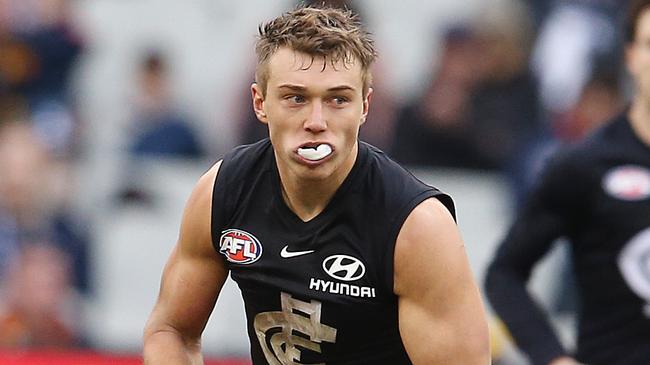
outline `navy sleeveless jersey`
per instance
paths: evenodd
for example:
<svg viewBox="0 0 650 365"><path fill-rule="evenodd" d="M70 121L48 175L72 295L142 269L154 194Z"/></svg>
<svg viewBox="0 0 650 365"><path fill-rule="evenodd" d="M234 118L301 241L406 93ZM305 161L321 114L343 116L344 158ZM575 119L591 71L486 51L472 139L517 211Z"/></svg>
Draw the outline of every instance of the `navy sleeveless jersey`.
<svg viewBox="0 0 650 365"><path fill-rule="evenodd" d="M449 196L421 182L372 146L359 141L359 152L353 168L324 210L310 221L304 222L291 211L283 200L279 176L271 143L267 138L257 143L237 148L224 157L216 180L213 194L212 225L213 243L242 292L245 305L252 360L255 365L318 364L411 364L402 342L398 327L397 297L393 294L393 261L395 241L403 223L411 211L426 198L436 197L454 214L453 202Z"/></svg>

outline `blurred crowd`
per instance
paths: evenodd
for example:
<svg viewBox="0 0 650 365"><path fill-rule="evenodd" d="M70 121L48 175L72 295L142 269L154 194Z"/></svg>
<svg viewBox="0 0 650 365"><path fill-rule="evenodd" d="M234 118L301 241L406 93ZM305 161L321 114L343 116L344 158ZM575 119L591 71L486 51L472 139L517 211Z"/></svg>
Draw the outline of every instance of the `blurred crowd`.
<svg viewBox="0 0 650 365"><path fill-rule="evenodd" d="M421 75L432 75L419 96L405 101L396 98L383 71L392 68L385 59L377 64L374 74L375 94L367 123L361 129L361 139L376 145L405 166L471 169L502 173L512 185L515 206L521 201L543 158L560 145L574 142L624 107L626 86L621 58L620 20L627 2L622 0L498 0L477 18L446 25L439 50ZM79 62L89 45L70 18L70 0L0 0L0 347L68 347L91 346L80 324L80 307L83 300L93 296L91 259L93 231L89 221L69 207L75 196L75 163L86 151L82 133L86 122L79 117L77 96L71 85ZM172 95L174 70L162 49L144 48L134 67L136 88L129 106L129 130L122 151L128 161L113 199L120 204L149 204L156 198L137 182L141 165L165 159L193 159L216 160L219 156L210 156L203 143L211 143L199 134L196 121L184 113ZM249 143L266 136L265 126L255 120L248 95L241 95L232 103L239 111L239 120L228 121L238 126L239 143ZM336 6L348 7L365 19L364 10L352 1L329 1ZM250 74L240 81L249 87Z"/></svg>
<svg viewBox="0 0 650 365"><path fill-rule="evenodd" d="M91 288L88 272L89 228L83 220L71 214L67 208L71 197L69 172L77 151L77 135L80 125L74 113L74 101L67 86L76 61L83 51L83 44L67 17L69 4L64 1L26 1L2 0L0 4L0 170L2 174L0 180L0 279L0 346L9 347L44 346L65 347L83 345L83 339L77 327L79 296L90 295Z"/></svg>

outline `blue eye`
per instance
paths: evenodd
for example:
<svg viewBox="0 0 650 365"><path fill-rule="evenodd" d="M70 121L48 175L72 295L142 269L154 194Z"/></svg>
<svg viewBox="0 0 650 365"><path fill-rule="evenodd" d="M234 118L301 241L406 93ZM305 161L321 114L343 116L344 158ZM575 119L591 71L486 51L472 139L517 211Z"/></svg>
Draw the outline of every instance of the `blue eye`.
<svg viewBox="0 0 650 365"><path fill-rule="evenodd" d="M305 102L306 102L306 98L304 96L300 95L292 95L287 97L288 100L296 104L301 104Z"/></svg>
<svg viewBox="0 0 650 365"><path fill-rule="evenodd" d="M332 99L335 105L343 105L349 101L347 98L343 97L335 97Z"/></svg>

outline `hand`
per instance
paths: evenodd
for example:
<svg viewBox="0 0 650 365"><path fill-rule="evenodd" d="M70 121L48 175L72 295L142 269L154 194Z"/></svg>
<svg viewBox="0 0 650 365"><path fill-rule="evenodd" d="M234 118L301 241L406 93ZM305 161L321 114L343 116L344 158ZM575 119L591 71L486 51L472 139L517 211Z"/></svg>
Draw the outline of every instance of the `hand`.
<svg viewBox="0 0 650 365"><path fill-rule="evenodd" d="M553 360L549 365L587 365L582 363L581 363L570 357L564 356L563 356Z"/></svg>

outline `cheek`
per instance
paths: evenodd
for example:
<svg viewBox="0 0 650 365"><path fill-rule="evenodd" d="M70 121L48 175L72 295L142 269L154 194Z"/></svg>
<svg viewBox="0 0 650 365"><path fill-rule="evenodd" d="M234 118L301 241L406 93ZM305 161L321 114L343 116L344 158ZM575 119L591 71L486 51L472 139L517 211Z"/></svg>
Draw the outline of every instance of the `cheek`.
<svg viewBox="0 0 650 365"><path fill-rule="evenodd" d="M286 119L275 119L274 117L273 121L269 121L267 125L269 133L269 137L274 147L282 150L286 147L287 149L292 144L291 140L292 136L296 134L291 128L291 124L286 122Z"/></svg>
<svg viewBox="0 0 650 365"><path fill-rule="evenodd" d="M650 78L650 60L642 60L640 63L639 61L633 71L633 75L637 80L637 82L647 86L649 82Z"/></svg>
<svg viewBox="0 0 650 365"><path fill-rule="evenodd" d="M349 140L350 141L356 140L358 138L360 125L360 121L351 121L349 125L346 128L344 132L345 136L345 138Z"/></svg>
<svg viewBox="0 0 650 365"><path fill-rule="evenodd" d="M634 83L637 84L645 77L643 77L644 73L643 71L644 67L643 64L639 58L636 58L628 63L628 69L629 73L632 78Z"/></svg>
<svg viewBox="0 0 650 365"><path fill-rule="evenodd" d="M645 70L646 71L649 67L649 62L647 57L639 57L634 65L634 70L635 74L639 76L643 76Z"/></svg>
<svg viewBox="0 0 650 365"><path fill-rule="evenodd" d="M640 73L642 72L645 73L649 68L650 70L650 50L646 50L644 49L643 51L639 52L637 59L636 57L635 67L636 71Z"/></svg>
<svg viewBox="0 0 650 365"><path fill-rule="evenodd" d="M283 136L283 128L276 125L272 123L267 124L268 128L269 136L274 146L279 146L281 143Z"/></svg>

